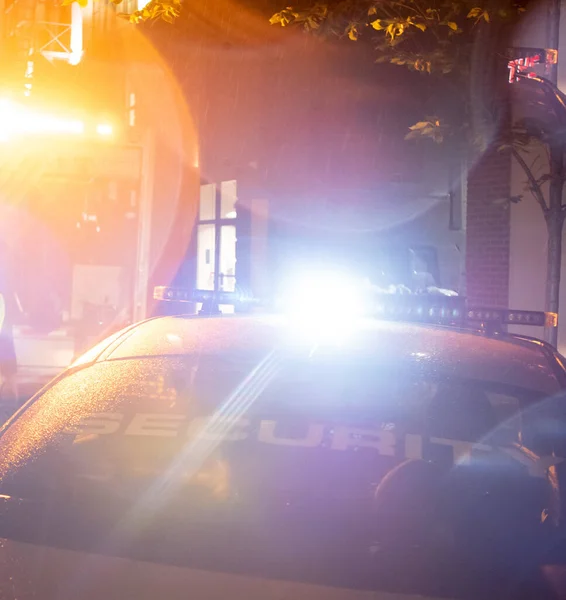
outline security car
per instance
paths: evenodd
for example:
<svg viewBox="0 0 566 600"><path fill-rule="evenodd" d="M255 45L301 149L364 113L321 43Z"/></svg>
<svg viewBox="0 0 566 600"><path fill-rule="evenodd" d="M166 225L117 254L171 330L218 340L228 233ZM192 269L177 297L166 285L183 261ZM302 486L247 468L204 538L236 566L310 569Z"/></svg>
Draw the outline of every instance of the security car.
<svg viewBox="0 0 566 600"><path fill-rule="evenodd" d="M520 311L487 311L466 307L459 298L398 296L356 304L345 287L336 307L328 298L304 299L284 315L249 310L246 315L160 317L132 326L92 349L30 401L0 430L0 598L349 598L390 598L360 588L455 597L560 597L565 442L566 413L562 396L566 383L566 364L556 350L540 340L503 332L506 323L542 324L549 315ZM185 291L160 289L158 297L183 300ZM213 572L211 587L204 588L204 574Z"/></svg>

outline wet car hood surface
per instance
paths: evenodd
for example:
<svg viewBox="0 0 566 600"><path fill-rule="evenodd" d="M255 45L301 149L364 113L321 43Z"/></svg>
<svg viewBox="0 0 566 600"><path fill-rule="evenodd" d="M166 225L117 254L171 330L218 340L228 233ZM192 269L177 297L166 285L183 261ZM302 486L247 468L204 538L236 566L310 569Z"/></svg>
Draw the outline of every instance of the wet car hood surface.
<svg viewBox="0 0 566 600"><path fill-rule="evenodd" d="M447 373L454 373L460 377L517 386L551 395L560 391L561 387L540 343L502 336L491 337L475 332L422 324L368 320L358 324L339 347L319 347L319 351L330 352L345 359L355 356L371 356L375 364L399 364L412 368L441 369ZM266 316L230 317L198 319L182 317L167 317L150 320L133 329L104 355L104 359L119 359L150 356L168 356L206 353L211 355L228 354L261 360L277 347L300 347L305 344L304 333L281 317Z"/></svg>

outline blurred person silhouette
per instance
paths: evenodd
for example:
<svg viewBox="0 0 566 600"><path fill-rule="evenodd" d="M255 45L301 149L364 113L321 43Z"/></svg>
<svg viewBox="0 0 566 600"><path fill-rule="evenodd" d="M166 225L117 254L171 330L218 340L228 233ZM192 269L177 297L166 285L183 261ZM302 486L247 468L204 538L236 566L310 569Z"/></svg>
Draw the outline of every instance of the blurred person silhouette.
<svg viewBox="0 0 566 600"><path fill-rule="evenodd" d="M1 380L0 395L0 403L5 404L11 402L16 403L19 399L17 380L18 367L14 341L13 330L14 321L19 308L19 301L13 285L13 268L10 247L0 238L0 376Z"/></svg>

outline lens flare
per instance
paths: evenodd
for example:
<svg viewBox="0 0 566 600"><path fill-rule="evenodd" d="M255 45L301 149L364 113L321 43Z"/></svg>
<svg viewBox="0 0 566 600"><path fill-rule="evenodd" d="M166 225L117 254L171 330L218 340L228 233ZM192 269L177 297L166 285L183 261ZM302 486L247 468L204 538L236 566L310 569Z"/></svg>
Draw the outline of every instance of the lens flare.
<svg viewBox="0 0 566 600"><path fill-rule="evenodd" d="M292 336L298 340L302 339L315 343L342 342L357 330L359 324L367 312L367 306L365 289L361 282L348 275L328 271L298 277L289 284L282 300L284 311L290 323Z"/></svg>

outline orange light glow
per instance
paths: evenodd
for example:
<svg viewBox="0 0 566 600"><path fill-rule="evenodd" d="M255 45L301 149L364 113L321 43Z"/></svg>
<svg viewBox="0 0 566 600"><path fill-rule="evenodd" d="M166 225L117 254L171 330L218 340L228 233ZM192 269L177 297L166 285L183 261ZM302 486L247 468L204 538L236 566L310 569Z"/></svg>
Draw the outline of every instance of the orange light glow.
<svg viewBox="0 0 566 600"><path fill-rule="evenodd" d="M83 122L79 120L59 118L48 114L31 110L8 99L0 99L0 140L7 141L15 136L39 134L62 134L79 135L84 133L85 127Z"/></svg>
<svg viewBox="0 0 566 600"><path fill-rule="evenodd" d="M102 123L104 124L101 124L97 125L96 130L99 135L104 136L111 136L113 133L113 129L112 125Z"/></svg>

